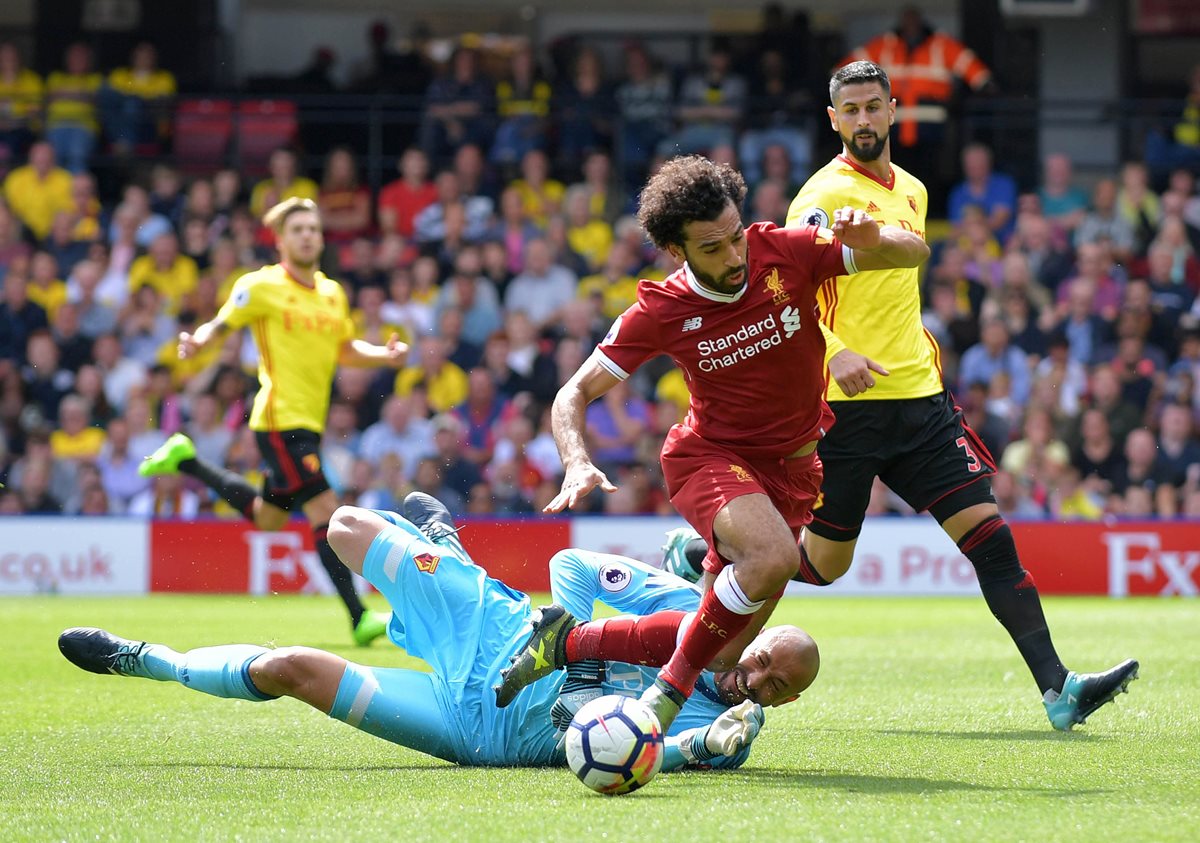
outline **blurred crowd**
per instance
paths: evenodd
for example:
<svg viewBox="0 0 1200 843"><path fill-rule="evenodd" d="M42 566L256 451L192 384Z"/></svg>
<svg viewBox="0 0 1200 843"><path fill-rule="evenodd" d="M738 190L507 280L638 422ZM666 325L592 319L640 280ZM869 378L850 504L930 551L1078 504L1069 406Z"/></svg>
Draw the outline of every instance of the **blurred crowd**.
<svg viewBox="0 0 1200 843"><path fill-rule="evenodd" d="M595 49L576 49L560 75L543 72L532 47L512 49L500 71L485 69L481 51L465 41L443 63L378 53L373 84L420 81L425 107L393 180L374 193L363 182L364 163L350 146L334 148L311 173L294 147L275 149L260 180L232 167L185 174L173 161L166 132L174 82L147 43L134 51L129 67L98 74L84 45L68 49L63 69L43 79L24 68L13 45L0 44L0 284L0 512L239 517L185 477L140 478L137 465L173 432L185 431L203 456L255 479L263 463L245 423L256 386L254 345L239 335L187 362L176 357L176 335L212 317L239 276L274 260L272 236L258 223L263 210L288 196L312 197L321 207L326 236L325 270L347 287L361 336L381 343L394 331L412 346L408 366L397 373L343 369L336 378L321 460L335 490L348 503L393 510L412 488L438 495L459 515L537 512L557 491L561 470L547 418L552 397L636 296L637 279L664 279L675 267L651 248L633 215L637 184L666 156L694 150L739 166L751 187L746 219L782 222L792 196L815 167L813 125L822 126L824 69L797 66L785 42L804 21L780 21L745 56L716 39L698 69L666 67L645 44L629 43L614 74ZM961 148L959 180L945 194L945 218L928 222L933 255L923 273L924 324L941 346L944 379L1001 468L993 484L1000 507L1010 518L1200 517L1200 260L1200 202L1194 165L1183 159L1161 179L1140 160L1083 187L1065 153L1046 157L1038 184L1018 185L982 143ZM687 413L687 383L669 360L660 357L587 409L592 453L620 490L589 500L595 512L671 514L656 459L664 434ZM117 189L102 193L89 166L101 154L139 158ZM870 503L872 515L907 511L882 485ZM1182 124L1200 115L1200 72ZM991 80L976 67L970 85L984 90ZM905 167L907 150L896 138L892 158ZM1183 127L1178 148L1200 145Z"/></svg>

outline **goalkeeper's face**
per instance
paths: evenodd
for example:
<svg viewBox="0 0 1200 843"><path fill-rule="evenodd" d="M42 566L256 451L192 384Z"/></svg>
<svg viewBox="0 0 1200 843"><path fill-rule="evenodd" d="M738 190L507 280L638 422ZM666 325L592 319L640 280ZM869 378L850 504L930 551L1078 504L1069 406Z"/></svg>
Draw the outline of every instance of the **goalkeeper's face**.
<svg viewBox="0 0 1200 843"><path fill-rule="evenodd" d="M793 626L779 626L763 630L745 650L741 660L730 670L716 674L714 678L718 692L724 702L732 706L748 699L765 707L780 705L793 700L813 682L819 669L819 653L815 642L805 631Z"/></svg>

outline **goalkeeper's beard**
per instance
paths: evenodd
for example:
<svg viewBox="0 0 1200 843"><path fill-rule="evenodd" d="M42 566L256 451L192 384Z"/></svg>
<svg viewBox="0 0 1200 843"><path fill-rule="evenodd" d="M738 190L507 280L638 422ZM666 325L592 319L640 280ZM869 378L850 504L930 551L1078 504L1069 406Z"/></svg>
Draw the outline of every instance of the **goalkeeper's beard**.
<svg viewBox="0 0 1200 843"><path fill-rule="evenodd" d="M749 698L742 694L735 680L735 676L740 676L742 684L748 688L748 680L745 670L740 666L736 665L729 670L714 675L714 686L718 696L724 704L733 706Z"/></svg>

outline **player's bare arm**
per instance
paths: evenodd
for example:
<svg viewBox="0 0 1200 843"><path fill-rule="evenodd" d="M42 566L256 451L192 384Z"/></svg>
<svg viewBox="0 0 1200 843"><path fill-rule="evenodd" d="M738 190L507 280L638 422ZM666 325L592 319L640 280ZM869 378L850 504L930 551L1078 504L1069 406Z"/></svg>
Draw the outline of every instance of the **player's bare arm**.
<svg viewBox="0 0 1200 843"><path fill-rule="evenodd" d="M881 225L864 211L847 207L835 211L831 229L842 243L854 250L854 262L859 271L917 267L928 258L930 251L923 238L918 235L895 226Z"/></svg>
<svg viewBox="0 0 1200 843"><path fill-rule="evenodd" d="M363 368L378 367L401 368L408 358L409 346L401 341L398 334L392 333L385 345L378 345L359 339L347 340L341 347L339 353L339 363L343 365Z"/></svg>
<svg viewBox="0 0 1200 843"><path fill-rule="evenodd" d="M215 318L200 325L192 333L184 332L179 333L177 351L180 359L185 360L195 356L198 352L212 341L225 335L229 329L219 318Z"/></svg>
<svg viewBox="0 0 1200 843"><path fill-rule="evenodd" d="M586 446L586 406L610 390L620 381L590 357L559 391L553 403L551 415L553 433L564 468L564 479L559 493L543 510L547 513L556 513L575 506L592 490L598 486L605 492L614 492L616 488L592 462Z"/></svg>

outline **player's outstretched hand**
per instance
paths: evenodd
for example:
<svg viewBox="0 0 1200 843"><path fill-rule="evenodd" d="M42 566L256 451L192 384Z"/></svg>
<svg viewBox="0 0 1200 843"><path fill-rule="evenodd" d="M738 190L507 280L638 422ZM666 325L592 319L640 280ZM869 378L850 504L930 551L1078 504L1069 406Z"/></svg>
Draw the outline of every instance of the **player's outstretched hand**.
<svg viewBox="0 0 1200 843"><path fill-rule="evenodd" d="M589 462L570 467L565 471L564 478L560 491L552 501L543 508L544 513L557 513L569 508L573 509L590 491L598 486L606 493L615 492L617 487L611 483L603 472Z"/></svg>
<svg viewBox="0 0 1200 843"><path fill-rule="evenodd" d="M196 340L193 335L187 332L180 332L178 340L177 352L179 359L186 360L194 356L199 350L201 346Z"/></svg>
<svg viewBox="0 0 1200 843"><path fill-rule="evenodd" d="M401 341L398 333L392 333L389 338L386 344L388 364L395 368L399 368L403 366L407 360L409 349L409 345Z"/></svg>
<svg viewBox="0 0 1200 843"><path fill-rule="evenodd" d="M862 393L875 386L876 382L872 372L885 376L890 375L887 370L871 359L848 348L844 348L832 356L828 363L830 374L846 396L850 397Z"/></svg>
<svg viewBox="0 0 1200 843"><path fill-rule="evenodd" d="M831 229L836 237L845 245L851 248L866 251L878 248L882 243L879 223L864 211L847 206L835 211Z"/></svg>
<svg viewBox="0 0 1200 843"><path fill-rule="evenodd" d="M745 699L743 702L719 715L708 728L704 740L705 748L715 755L731 756L737 753L752 743L759 733L765 721L765 716L761 705Z"/></svg>

